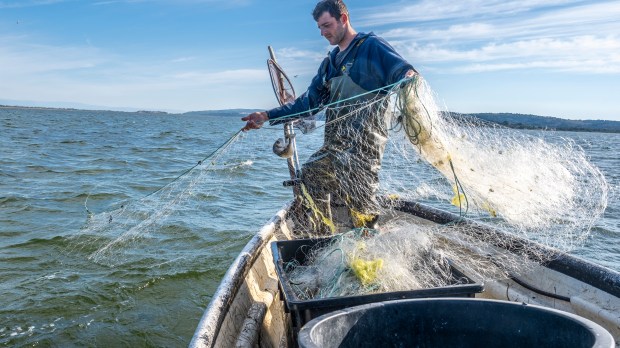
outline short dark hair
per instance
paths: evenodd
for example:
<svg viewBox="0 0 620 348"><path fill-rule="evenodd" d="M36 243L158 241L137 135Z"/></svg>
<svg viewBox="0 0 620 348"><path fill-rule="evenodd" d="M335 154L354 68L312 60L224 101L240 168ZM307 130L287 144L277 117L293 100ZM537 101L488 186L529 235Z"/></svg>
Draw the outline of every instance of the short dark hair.
<svg viewBox="0 0 620 348"><path fill-rule="evenodd" d="M312 13L314 20L318 21L319 17L325 12L328 12L332 16L338 20L339 20L343 13L348 15L348 10L346 6L342 0L322 0L317 3Z"/></svg>

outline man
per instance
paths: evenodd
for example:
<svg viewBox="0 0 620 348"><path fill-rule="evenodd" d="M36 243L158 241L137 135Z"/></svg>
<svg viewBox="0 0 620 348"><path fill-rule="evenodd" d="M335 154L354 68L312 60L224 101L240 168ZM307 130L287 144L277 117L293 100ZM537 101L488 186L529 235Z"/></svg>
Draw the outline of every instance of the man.
<svg viewBox="0 0 620 348"><path fill-rule="evenodd" d="M375 195L378 188L378 174L387 137L387 129L384 117L386 105L380 97L386 94L389 87L405 78L412 77L416 72L387 42L373 34L357 33L351 25L348 10L342 0L322 0L314 7L313 16L322 35L335 47L324 60L307 91L293 102L271 110L252 113L241 119L247 122L243 130L258 129L267 121L276 122L290 115L308 115L316 113L321 106L327 105L324 144L303 166L301 176L304 205L312 211L315 233L329 225L333 231L330 204L347 205L354 227L372 226L378 216L379 207Z"/></svg>

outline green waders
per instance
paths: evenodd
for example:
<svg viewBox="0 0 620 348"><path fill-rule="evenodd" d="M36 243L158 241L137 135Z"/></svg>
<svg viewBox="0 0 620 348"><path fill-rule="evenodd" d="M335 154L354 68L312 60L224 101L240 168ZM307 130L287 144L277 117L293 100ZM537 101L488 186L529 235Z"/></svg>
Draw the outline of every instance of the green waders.
<svg viewBox="0 0 620 348"><path fill-rule="evenodd" d="M324 145L302 166L301 177L303 185L303 201L309 214L311 229L318 234L334 233L335 229L331 217L331 205L344 205L348 207L352 224L356 227L368 226L370 222L375 222L380 210L375 196L379 186L379 172L387 138L387 131L385 119L386 102L376 94L369 93L353 81L346 72L342 75L328 81L330 93L330 104L341 101L326 111L326 121L324 139Z"/></svg>

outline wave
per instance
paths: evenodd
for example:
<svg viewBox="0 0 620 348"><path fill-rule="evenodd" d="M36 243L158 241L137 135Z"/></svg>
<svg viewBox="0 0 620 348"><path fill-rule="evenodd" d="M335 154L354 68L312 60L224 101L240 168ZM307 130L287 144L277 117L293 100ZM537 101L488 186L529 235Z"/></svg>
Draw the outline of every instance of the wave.
<svg viewBox="0 0 620 348"><path fill-rule="evenodd" d="M95 168L97 169L91 168L87 168L83 169L78 169L67 172L65 173L71 173L83 175L93 175L98 174L111 173L120 172L122 168Z"/></svg>
<svg viewBox="0 0 620 348"><path fill-rule="evenodd" d="M8 256L6 257L0 257L0 262L1 262L6 265L6 264L13 263L13 262L18 263L33 262L38 260L38 258L33 256Z"/></svg>
<svg viewBox="0 0 620 348"><path fill-rule="evenodd" d="M233 161L219 164L214 164L210 165L207 169L209 170L222 171L233 171L237 169L244 169L248 167L252 167L254 163L252 160L244 160L246 161L237 162Z"/></svg>
<svg viewBox="0 0 620 348"><path fill-rule="evenodd" d="M158 138L165 138L169 136L178 136L178 134L174 131L166 130L168 131L162 131L155 137Z"/></svg>
<svg viewBox="0 0 620 348"><path fill-rule="evenodd" d="M0 196L0 204L18 203L27 201L28 199L27 197L21 196Z"/></svg>
<svg viewBox="0 0 620 348"><path fill-rule="evenodd" d="M180 149L177 147L157 147L149 149L149 151L158 151L156 152L165 151L177 151Z"/></svg>
<svg viewBox="0 0 620 348"><path fill-rule="evenodd" d="M110 199L118 200L122 200L129 199L129 196L120 192L100 192L98 193L84 193L74 194L73 196L67 197L70 200L80 200L82 201L87 199L92 200L112 200Z"/></svg>
<svg viewBox="0 0 620 348"><path fill-rule="evenodd" d="M42 165L27 165L25 168L31 171L39 173L52 173L59 174L63 172L59 171L58 171Z"/></svg>
<svg viewBox="0 0 620 348"><path fill-rule="evenodd" d="M62 247L68 245L69 240L67 237L59 236L48 238L33 238L28 240L24 242L14 244L6 246L6 248L27 248L35 246L51 246Z"/></svg>
<svg viewBox="0 0 620 348"><path fill-rule="evenodd" d="M211 266L206 269L202 270L187 270L173 273L166 276L172 280L193 279L201 278L214 279L219 279L223 276L221 267ZM220 260L222 262L227 262L231 261L228 258Z"/></svg>
<svg viewBox="0 0 620 348"><path fill-rule="evenodd" d="M72 144L87 145L88 143L86 141L82 140L76 140L66 139L68 140L63 140L58 143L63 144Z"/></svg>

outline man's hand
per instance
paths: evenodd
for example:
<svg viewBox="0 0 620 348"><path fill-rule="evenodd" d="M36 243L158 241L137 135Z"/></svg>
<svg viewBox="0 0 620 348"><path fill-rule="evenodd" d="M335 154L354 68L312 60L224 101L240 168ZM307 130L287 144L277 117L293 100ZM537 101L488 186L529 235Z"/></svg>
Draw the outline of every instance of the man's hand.
<svg viewBox="0 0 620 348"><path fill-rule="evenodd" d="M247 116L242 118L241 120L244 121L248 121L243 129L242 127L242 131L247 131L253 129L257 129L261 127L263 123L267 121L268 120L268 116L266 112L262 111L260 112L256 112L252 113Z"/></svg>
<svg viewBox="0 0 620 348"><path fill-rule="evenodd" d="M406 74L405 73L405 78L410 78L417 74L418 73L414 70L408 70Z"/></svg>

